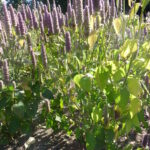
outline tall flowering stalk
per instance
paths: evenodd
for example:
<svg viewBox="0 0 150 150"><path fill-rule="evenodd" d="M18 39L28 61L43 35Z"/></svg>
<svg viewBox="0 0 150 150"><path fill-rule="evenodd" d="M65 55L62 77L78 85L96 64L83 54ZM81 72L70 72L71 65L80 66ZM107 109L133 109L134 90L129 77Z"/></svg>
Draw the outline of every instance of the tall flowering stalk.
<svg viewBox="0 0 150 150"><path fill-rule="evenodd" d="M75 30L77 26L76 18L75 11L73 8L72 13L72 26Z"/></svg>
<svg viewBox="0 0 150 150"><path fill-rule="evenodd" d="M89 0L89 4L90 12L91 16L94 12L93 3L93 0Z"/></svg>
<svg viewBox="0 0 150 150"><path fill-rule="evenodd" d="M23 37L26 33L26 29L24 21L20 12L18 14L19 26L20 32Z"/></svg>
<svg viewBox="0 0 150 150"><path fill-rule="evenodd" d="M5 20L6 30L9 36L10 34L11 36L12 30L11 21L9 12L7 8L6 4L3 4L3 8Z"/></svg>
<svg viewBox="0 0 150 150"><path fill-rule="evenodd" d="M99 0L94 0L93 3L94 7L94 11L99 11Z"/></svg>
<svg viewBox="0 0 150 150"><path fill-rule="evenodd" d="M41 51L42 61L45 68L46 68L48 63L47 59L46 50L44 44L42 44Z"/></svg>
<svg viewBox="0 0 150 150"><path fill-rule="evenodd" d="M30 20L29 26L32 30L33 26L33 19L32 12L29 6L27 8L28 18L29 22Z"/></svg>
<svg viewBox="0 0 150 150"><path fill-rule="evenodd" d="M69 19L70 20L72 16L72 9L71 2L70 0L67 6L67 10Z"/></svg>
<svg viewBox="0 0 150 150"><path fill-rule="evenodd" d="M77 8L76 12L77 18L77 22L80 26L82 24L84 20L83 11L83 0L77 0L79 1L75 3L77 3Z"/></svg>
<svg viewBox="0 0 150 150"><path fill-rule="evenodd" d="M53 19L51 13L48 13L48 26L49 32L50 34L54 34L54 28Z"/></svg>
<svg viewBox="0 0 150 150"><path fill-rule="evenodd" d="M111 19L115 18L116 13L116 9L115 2L114 0L111 0Z"/></svg>
<svg viewBox="0 0 150 150"><path fill-rule="evenodd" d="M69 52L71 51L71 39L70 32L66 32L65 38L66 46L66 51Z"/></svg>
<svg viewBox="0 0 150 150"><path fill-rule="evenodd" d="M15 12L13 6L11 4L9 5L11 18L12 22L12 24L15 28L17 25L17 20Z"/></svg>
<svg viewBox="0 0 150 150"><path fill-rule="evenodd" d="M85 17L84 15L85 20L84 24L85 28L85 35L88 36L89 35L91 31L90 24L90 16L89 7L87 5L85 8Z"/></svg>
<svg viewBox="0 0 150 150"><path fill-rule="evenodd" d="M25 6L26 5L22 4L22 8L21 13L24 20L25 22L27 20L27 16Z"/></svg>
<svg viewBox="0 0 150 150"><path fill-rule="evenodd" d="M34 29L38 29L38 22L36 14L36 11L34 9L32 12L33 17L33 21Z"/></svg>
<svg viewBox="0 0 150 150"><path fill-rule="evenodd" d="M54 18L53 16L54 26L54 32L56 33L60 33L60 28L59 24L58 15L56 9L57 8L54 8L53 12Z"/></svg>
<svg viewBox="0 0 150 150"><path fill-rule="evenodd" d="M9 76L9 71L8 64L7 60L4 60L3 65L3 71L4 81L6 85L9 84L10 79Z"/></svg>

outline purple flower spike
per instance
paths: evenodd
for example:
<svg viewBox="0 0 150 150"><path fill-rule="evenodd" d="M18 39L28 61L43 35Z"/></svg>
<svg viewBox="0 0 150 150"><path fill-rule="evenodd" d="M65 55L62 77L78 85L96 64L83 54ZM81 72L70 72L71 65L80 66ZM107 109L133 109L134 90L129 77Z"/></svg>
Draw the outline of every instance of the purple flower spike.
<svg viewBox="0 0 150 150"><path fill-rule="evenodd" d="M10 9L10 13L13 26L16 27L17 26L17 22L16 15L14 9L11 4L9 5Z"/></svg>
<svg viewBox="0 0 150 150"><path fill-rule="evenodd" d="M113 0L111 0L111 18L115 18L116 12L115 1Z"/></svg>
<svg viewBox="0 0 150 150"><path fill-rule="evenodd" d="M8 33L8 35L11 35L12 31L11 23L9 11L8 10L6 4L3 4L3 8L5 20L6 29L8 30L6 30Z"/></svg>
<svg viewBox="0 0 150 150"><path fill-rule="evenodd" d="M26 5L22 4L22 9L21 13L24 20L25 22L27 20L27 16L25 8L25 6Z"/></svg>
<svg viewBox="0 0 150 150"><path fill-rule="evenodd" d="M67 6L67 10L69 19L71 19L72 15L72 9L71 2L69 2Z"/></svg>
<svg viewBox="0 0 150 150"><path fill-rule="evenodd" d="M79 1L75 3L77 3L77 11L76 9L77 13L76 11L77 17L77 22L80 26L82 24L84 20L83 11L83 0L77 0Z"/></svg>
<svg viewBox="0 0 150 150"><path fill-rule="evenodd" d="M87 36L91 33L90 22L90 16L89 7L87 5L85 8L85 18L84 16L85 20L85 23L84 21L85 27L85 35Z"/></svg>
<svg viewBox="0 0 150 150"><path fill-rule="evenodd" d="M54 29L55 33L60 33L60 29L59 24L58 15L56 9L56 7L53 11L54 17L53 19L54 23Z"/></svg>
<svg viewBox="0 0 150 150"><path fill-rule="evenodd" d="M38 23L35 10L34 9L32 13L33 17L33 21L34 29L36 29L37 31L38 27Z"/></svg>
<svg viewBox="0 0 150 150"><path fill-rule="evenodd" d="M90 12L91 16L94 12L93 3L93 0L89 0L89 4Z"/></svg>
<svg viewBox="0 0 150 150"><path fill-rule="evenodd" d="M77 26L76 20L76 17L74 9L72 11L72 26L75 30Z"/></svg>
<svg viewBox="0 0 150 150"><path fill-rule="evenodd" d="M66 32L65 38L66 44L66 51L69 52L71 51L71 39L70 32Z"/></svg>
<svg viewBox="0 0 150 150"><path fill-rule="evenodd" d="M28 18L30 22L29 27L32 28L33 28L33 21L32 12L29 6L27 7L28 13Z"/></svg>
<svg viewBox="0 0 150 150"><path fill-rule="evenodd" d="M26 29L24 21L20 12L18 14L19 26L20 32L22 36L26 34Z"/></svg>
<svg viewBox="0 0 150 150"><path fill-rule="evenodd" d="M3 65L3 71L4 81L6 85L9 84L10 79L9 78L9 72L7 60L4 60Z"/></svg>
<svg viewBox="0 0 150 150"><path fill-rule="evenodd" d="M50 12L48 15L48 26L49 32L50 34L54 34L54 26L52 16Z"/></svg>

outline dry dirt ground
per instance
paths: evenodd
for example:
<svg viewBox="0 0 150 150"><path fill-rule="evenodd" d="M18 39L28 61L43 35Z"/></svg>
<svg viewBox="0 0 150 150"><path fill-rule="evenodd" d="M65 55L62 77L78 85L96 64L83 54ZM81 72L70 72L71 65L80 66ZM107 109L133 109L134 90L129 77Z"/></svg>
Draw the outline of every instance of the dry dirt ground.
<svg viewBox="0 0 150 150"><path fill-rule="evenodd" d="M29 138L33 137L35 139L31 145L26 149L31 150L82 150L81 146L78 141L76 141L74 136L69 137L64 133L63 132L55 133L51 130L53 129L46 129L45 126L39 125L36 129L30 136L31 137L23 135L16 141L10 145L4 146L0 146L0 150L26 150L25 145L29 139Z"/></svg>

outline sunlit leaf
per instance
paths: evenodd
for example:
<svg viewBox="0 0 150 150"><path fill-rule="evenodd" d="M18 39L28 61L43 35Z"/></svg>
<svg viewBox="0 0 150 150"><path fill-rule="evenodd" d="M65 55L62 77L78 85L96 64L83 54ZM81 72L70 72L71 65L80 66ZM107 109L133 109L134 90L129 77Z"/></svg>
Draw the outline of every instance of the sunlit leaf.
<svg viewBox="0 0 150 150"><path fill-rule="evenodd" d="M74 82L81 88L87 92L89 92L91 89L91 78L89 76L85 75L85 76L81 74L77 75L74 77Z"/></svg>
<svg viewBox="0 0 150 150"><path fill-rule="evenodd" d="M93 49L94 46L97 41L98 35L96 31L94 31L89 35L88 40L89 48L92 49Z"/></svg>
<svg viewBox="0 0 150 150"><path fill-rule="evenodd" d="M130 106L129 107L130 113L130 117L133 118L135 114L138 114L136 113L140 112L141 108L141 104L142 104L140 100L135 98L136 99L131 99Z"/></svg>
<svg viewBox="0 0 150 150"><path fill-rule="evenodd" d="M127 58L128 56L133 55L131 54L135 52L139 49L138 48L137 40L127 39L124 43L122 47L120 48L121 50L121 55L123 58Z"/></svg>
<svg viewBox="0 0 150 150"><path fill-rule="evenodd" d="M140 84L139 79L131 77L129 78L128 79L128 89L131 94L137 97L141 95L143 90L142 89L141 85Z"/></svg>
<svg viewBox="0 0 150 150"><path fill-rule="evenodd" d="M92 120L96 123L96 122L100 121L100 120L102 116L102 110L99 108L98 107L94 107L92 112L91 115Z"/></svg>
<svg viewBox="0 0 150 150"><path fill-rule="evenodd" d="M139 8L141 4L139 3L135 3L134 7L132 8L129 16L130 16L130 19L134 19L133 18L139 9Z"/></svg>
<svg viewBox="0 0 150 150"><path fill-rule="evenodd" d="M19 40L19 44L22 48L25 42L25 40L23 39L21 39Z"/></svg>
<svg viewBox="0 0 150 150"><path fill-rule="evenodd" d="M121 29L122 31L122 25L123 27L121 18L116 18L113 20L113 24L116 34L119 35L120 35Z"/></svg>

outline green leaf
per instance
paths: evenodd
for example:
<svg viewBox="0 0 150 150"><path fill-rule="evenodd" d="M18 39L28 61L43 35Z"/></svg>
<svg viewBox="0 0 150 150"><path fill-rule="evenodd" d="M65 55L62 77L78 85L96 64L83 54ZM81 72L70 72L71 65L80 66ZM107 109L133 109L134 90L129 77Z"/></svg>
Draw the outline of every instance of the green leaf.
<svg viewBox="0 0 150 150"><path fill-rule="evenodd" d="M117 70L113 76L113 78L116 83L120 81L125 75L125 73L123 69L117 69Z"/></svg>
<svg viewBox="0 0 150 150"><path fill-rule="evenodd" d="M86 135L86 146L87 150L94 150L96 143L96 141L93 133L87 132Z"/></svg>
<svg viewBox="0 0 150 150"><path fill-rule="evenodd" d="M107 84L109 76L109 70L107 68L99 67L96 71L95 76L97 85L99 86L101 90L104 90Z"/></svg>
<svg viewBox="0 0 150 150"><path fill-rule="evenodd" d="M81 78L85 75L79 74L75 76L74 79L75 84L79 86L80 88L80 82Z"/></svg>
<svg viewBox="0 0 150 150"><path fill-rule="evenodd" d="M150 0L142 0L142 11L143 13L145 9L148 4L149 4Z"/></svg>
<svg viewBox="0 0 150 150"><path fill-rule="evenodd" d="M129 133L131 130L132 129L135 127L139 127L140 125L137 115L135 115L132 119L128 119L126 123L126 133Z"/></svg>
<svg viewBox="0 0 150 150"><path fill-rule="evenodd" d="M134 7L132 8L129 16L130 16L130 19L134 19L133 18L139 9L139 8L141 4L139 3L135 3Z"/></svg>
<svg viewBox="0 0 150 150"><path fill-rule="evenodd" d="M117 103L121 108L121 110L126 108L126 107L129 102L129 92L127 88L125 87L121 89L120 90L119 95L117 99Z"/></svg>
<svg viewBox="0 0 150 150"><path fill-rule="evenodd" d="M132 119L135 115L136 114L141 111L141 104L142 104L140 100L135 98L136 99L131 99L130 105L129 108L130 112L130 116Z"/></svg>
<svg viewBox="0 0 150 150"><path fill-rule="evenodd" d="M19 103L13 105L12 108L13 113L19 118L22 119L24 117L25 109L24 103L20 101Z"/></svg>
<svg viewBox="0 0 150 150"><path fill-rule="evenodd" d="M91 78L86 76L85 76L81 78L80 83L81 88L86 91L89 92L91 91Z"/></svg>
<svg viewBox="0 0 150 150"><path fill-rule="evenodd" d="M78 76L77 74L74 78L74 80L75 84L76 84L81 88L87 92L90 92L91 88L91 78L89 76L80 74Z"/></svg>
<svg viewBox="0 0 150 150"><path fill-rule="evenodd" d="M137 97L141 95L143 91L139 81L139 79L131 77L129 77L127 81L128 81L128 89L131 94Z"/></svg>
<svg viewBox="0 0 150 150"><path fill-rule="evenodd" d="M60 107L62 110L64 106L63 103L63 99L60 99Z"/></svg>
<svg viewBox="0 0 150 150"><path fill-rule="evenodd" d="M102 117L102 111L100 107L99 109L96 105L96 107L93 107L93 112L92 110L91 116L92 120L96 123L96 122L100 121L100 120Z"/></svg>

